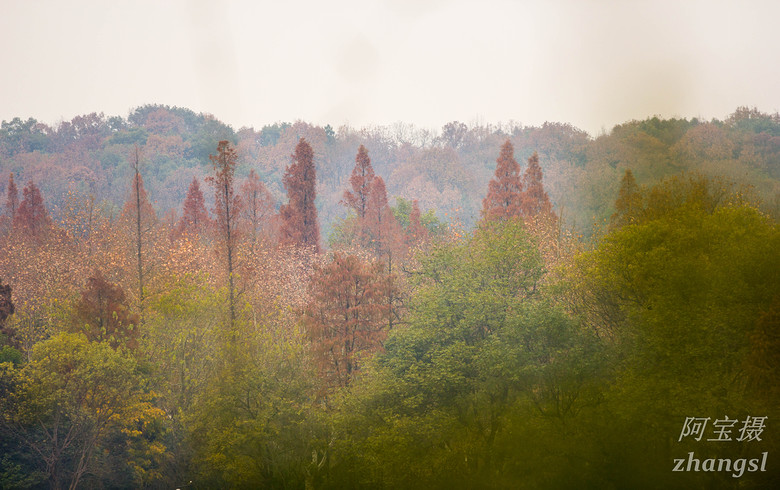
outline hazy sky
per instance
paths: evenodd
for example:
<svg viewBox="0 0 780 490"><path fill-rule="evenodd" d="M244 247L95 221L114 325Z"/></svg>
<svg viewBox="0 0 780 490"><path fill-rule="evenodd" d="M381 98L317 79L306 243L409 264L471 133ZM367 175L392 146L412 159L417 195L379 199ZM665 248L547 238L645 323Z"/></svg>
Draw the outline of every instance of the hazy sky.
<svg viewBox="0 0 780 490"><path fill-rule="evenodd" d="M778 1L599 0L521 1L480 0L178 1L70 1L0 0L0 120L29 116L50 124L91 112L127 116L132 108L149 103L176 105L211 114L236 128L300 119L317 124L362 126L402 121L433 129L455 119L467 123L514 121L533 126L548 121L569 122L594 134L624 121L654 116L724 118L740 105L755 106L768 113L780 110L780 38L777 34L780 5Z"/></svg>

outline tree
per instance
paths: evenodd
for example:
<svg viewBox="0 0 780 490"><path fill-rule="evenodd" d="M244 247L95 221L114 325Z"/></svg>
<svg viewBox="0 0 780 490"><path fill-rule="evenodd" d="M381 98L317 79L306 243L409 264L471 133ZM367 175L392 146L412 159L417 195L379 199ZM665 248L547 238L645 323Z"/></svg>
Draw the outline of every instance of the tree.
<svg viewBox="0 0 780 490"><path fill-rule="evenodd" d="M483 202L482 216L484 220L504 220L508 218L520 216L521 212L521 201L522 183L520 179L520 168L514 157L514 150L511 141L507 140L502 147L497 161L497 165L493 179L489 182L488 193Z"/></svg>
<svg viewBox="0 0 780 490"><path fill-rule="evenodd" d="M523 189L520 196L521 207L521 211L524 217L529 218L540 216L548 216L552 214L551 204L542 183L542 170L539 164L538 155L535 151L528 161L528 166L523 177Z"/></svg>
<svg viewBox="0 0 780 490"><path fill-rule="evenodd" d="M129 444L138 425L160 417L159 411L152 408L140 390L141 382L134 359L121 351L114 351L107 343L89 342L84 335L61 333L35 345L30 355L30 361L21 368L10 372L11 389L8 397L0 397L0 431L4 437L19 441L19 446L29 450L30 458L35 460L48 479L49 488L78 488L88 474L96 470L95 459L106 457ZM131 486L143 486L142 482L137 481Z"/></svg>
<svg viewBox="0 0 780 490"><path fill-rule="evenodd" d="M235 336L236 304L235 279L235 269L236 251L238 243L238 217L242 207L240 196L236 195L234 188L234 174L237 163L237 153L231 146L229 141L223 140L217 145L217 155L209 155L216 175L207 178L208 182L215 188L215 222L219 243L225 256L228 282L229 305L229 323L231 336Z"/></svg>
<svg viewBox="0 0 780 490"><path fill-rule="evenodd" d="M197 178L194 177L189 187L187 195L183 204L183 211L182 216L177 223L174 232L175 236L181 237L185 235L192 236L200 236L210 226L211 222L206 209L204 197L199 185Z"/></svg>
<svg viewBox="0 0 780 490"><path fill-rule="evenodd" d="M424 242L429 236L429 230L421 223L421 213L418 201L415 199L412 203L412 209L409 215L409 224L406 230L406 236L407 244L411 245L420 242Z"/></svg>
<svg viewBox="0 0 780 490"><path fill-rule="evenodd" d="M7 189L6 210L7 215L11 222L14 221L19 204L18 199L18 190L16 185L14 181L14 177L13 173L10 173Z"/></svg>
<svg viewBox="0 0 780 490"><path fill-rule="evenodd" d="M352 188L352 192L345 190L344 195L344 202L355 211L359 219L365 218L375 177L374 171L366 148L361 144L355 159L356 164L352 172L350 179L350 184Z"/></svg>
<svg viewBox="0 0 780 490"><path fill-rule="evenodd" d="M82 291L80 299L76 306L73 321L75 329L84 333L90 341L107 342L115 349L121 345L133 349L137 348L139 333L138 329L139 319L138 315L132 314L127 303L124 291L117 285L109 283L100 271L95 271L87 281L86 289Z"/></svg>
<svg viewBox="0 0 780 490"><path fill-rule="evenodd" d="M627 168L622 179L618 197L615 203L615 212L611 218L611 225L617 227L631 223L637 219L642 210L642 194L630 169Z"/></svg>
<svg viewBox="0 0 780 490"><path fill-rule="evenodd" d="M241 197L244 205L242 211L241 216L246 225L245 228L249 231L252 247L256 244L259 236L263 231L267 236L271 235L270 225L272 217L274 213L274 201L273 197L257 174L253 168L241 187Z"/></svg>
<svg viewBox="0 0 780 490"><path fill-rule="evenodd" d="M133 175L130 196L125 203L122 214L123 219L131 225L134 238L139 309L143 312L145 296L144 283L145 285L144 246L145 237L151 229L156 218L156 214L148 198L140 171L140 152L136 145L134 153L134 159L132 163Z"/></svg>
<svg viewBox="0 0 780 490"><path fill-rule="evenodd" d="M313 160L313 149L302 137L295 148L295 152L291 157L293 161L287 168L283 180L284 185L288 195L288 204L281 206L280 213L282 221L281 230L281 242L286 245L294 245L313 248L316 254L319 250L319 227L315 202L316 194L316 171Z"/></svg>
<svg viewBox="0 0 780 490"><path fill-rule="evenodd" d="M360 222L367 246L381 256L388 255L388 260L392 260L392 256L402 246L402 230L394 216L388 202L384 180L378 176L373 179L366 209L365 218Z"/></svg>
<svg viewBox="0 0 780 490"><path fill-rule="evenodd" d="M10 328L5 328L6 319L14 313L15 309L11 294L12 290L10 285L4 285L0 279L0 334L5 337L4 339L0 336L0 343L12 343L14 331Z"/></svg>
<svg viewBox="0 0 780 490"><path fill-rule="evenodd" d="M392 314L391 305L387 300L388 293L395 292L394 277L386 274L384 266L380 261L368 262L354 255L347 255L336 252L331 261L324 266L315 268L310 287L311 301L305 312L305 322L314 347L315 357L325 384L329 387L347 386L362 362L360 357L380 349L387 332L386 327Z"/></svg>
<svg viewBox="0 0 780 490"><path fill-rule="evenodd" d="M39 188L30 180L23 190L23 198L15 214L13 226L16 228L33 237L39 238L52 227L52 223L47 210L44 204Z"/></svg>

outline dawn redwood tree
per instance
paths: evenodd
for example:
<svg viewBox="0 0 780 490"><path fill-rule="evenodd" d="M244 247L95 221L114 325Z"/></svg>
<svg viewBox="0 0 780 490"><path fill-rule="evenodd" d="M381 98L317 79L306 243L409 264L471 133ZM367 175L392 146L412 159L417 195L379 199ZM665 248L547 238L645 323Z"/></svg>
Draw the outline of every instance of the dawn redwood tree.
<svg viewBox="0 0 780 490"><path fill-rule="evenodd" d="M109 283L100 271L95 271L87 281L86 289L81 293L81 297L76 306L73 322L77 331L82 331L90 341L107 341L115 349L121 345L134 350L137 346L139 316L131 313L122 287Z"/></svg>
<svg viewBox="0 0 780 490"><path fill-rule="evenodd" d="M188 236L200 236L210 226L211 222L206 209L204 197L197 179L194 177L189 187L188 192L183 204L183 212L182 217L178 220L174 232L175 237Z"/></svg>
<svg viewBox="0 0 780 490"><path fill-rule="evenodd" d="M316 267L310 285L311 300L305 311L305 323L313 345L315 358L325 384L330 387L347 386L360 365L361 357L381 349L392 313L391 304L387 299L388 294L397 294L393 276L386 273L384 265L379 261L366 261L354 255L347 255L336 252L331 261L324 265Z"/></svg>
<svg viewBox="0 0 780 490"><path fill-rule="evenodd" d="M528 165L523 176L523 186L520 199L521 210L523 217L530 218L540 216L549 216L552 212L551 204L548 195L544 189L542 181L543 177L542 170L539 164L538 154L535 151L528 161Z"/></svg>
<svg viewBox="0 0 780 490"><path fill-rule="evenodd" d="M13 222L19 205L18 189L15 183L13 173L10 173L7 189L6 208L6 212L9 219Z"/></svg>
<svg viewBox="0 0 780 490"><path fill-rule="evenodd" d="M45 206L39 188L30 180L23 190L23 198L16 211L13 224L14 228L23 232L33 237L39 238L52 227L52 221Z"/></svg>
<svg viewBox="0 0 780 490"><path fill-rule="evenodd" d="M235 179L234 175L237 162L237 153L228 140L218 142L217 155L209 155L216 175L207 178L208 182L212 185L215 191L215 227L218 239L218 243L225 255L228 283L230 332L235 340L236 301L235 280L236 253L238 244L238 219L242 206L240 196L235 194L234 183Z"/></svg>
<svg viewBox="0 0 780 490"><path fill-rule="evenodd" d="M366 209L366 214L362 222L363 235L367 238L369 248L373 249L380 255L387 255L390 260L394 252L399 248L402 231L389 205L384 181L380 176L376 176L373 180Z"/></svg>
<svg viewBox="0 0 780 490"><path fill-rule="evenodd" d="M138 301L140 310L143 311L145 298L144 285L144 237L150 232L156 218L156 214L149 200L143 184L143 179L140 173L140 152L136 145L134 153L134 159L132 163L133 175L130 192L130 196L125 203L122 213L123 220L130 224L134 235L138 290Z"/></svg>
<svg viewBox="0 0 780 490"><path fill-rule="evenodd" d="M313 248L315 253L319 252L319 227L315 202L316 194L316 172L313 160L313 149L302 137L295 149L295 153L291 157L293 161L287 168L283 178L283 182L288 194L288 203L280 208L281 223L280 238L281 243L285 245L294 245Z"/></svg>
<svg viewBox="0 0 780 490"><path fill-rule="evenodd" d="M274 213L275 203L273 197L265 185L260 179L253 168L241 186L241 195L243 206L241 216L245 224L244 228L249 232L252 246L255 245L260 234L265 231L266 237L270 231L268 228Z"/></svg>
<svg viewBox="0 0 780 490"><path fill-rule="evenodd" d="M359 148L355 161L356 163L350 178L350 184L353 191L345 190L344 195L344 201L349 207L355 211L359 219L363 219L365 217L371 194L372 187L375 175L367 150L363 144Z"/></svg>
<svg viewBox="0 0 780 490"><path fill-rule="evenodd" d="M643 202L641 190L636 181L630 169L626 169L621 181L618 197L615 203L615 212L611 218L611 227L618 227L629 224L637 219L642 212Z"/></svg>
<svg viewBox="0 0 780 490"><path fill-rule="evenodd" d="M487 195L483 201L482 215L483 219L488 221L497 220L503 220L514 217L519 217L521 213L521 201L522 183L520 177L520 168L514 157L514 152L512 142L508 139L502 147L497 161L497 165L493 179L489 183Z"/></svg>
<svg viewBox="0 0 780 490"><path fill-rule="evenodd" d="M418 201L415 199L412 203L412 209L409 215L409 224L406 230L406 237L407 245L411 246L411 245L420 241L425 241L429 236L429 230L421 223L421 212Z"/></svg>

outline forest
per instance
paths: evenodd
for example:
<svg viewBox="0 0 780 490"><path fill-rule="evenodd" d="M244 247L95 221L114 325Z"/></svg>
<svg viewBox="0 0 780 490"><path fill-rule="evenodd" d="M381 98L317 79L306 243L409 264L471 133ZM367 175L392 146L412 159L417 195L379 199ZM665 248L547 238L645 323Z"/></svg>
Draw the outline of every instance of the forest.
<svg viewBox="0 0 780 490"><path fill-rule="evenodd" d="M470 125L455 121L433 131L406 124L362 128L318 126L299 121L236 130L211 115L162 104L134 108L127 117L90 113L53 126L20 117L0 124L0 488L479 488L483 489L780 488L780 252L780 116L742 106L723 120L651 118L627 122L595 137L566 123Z"/></svg>

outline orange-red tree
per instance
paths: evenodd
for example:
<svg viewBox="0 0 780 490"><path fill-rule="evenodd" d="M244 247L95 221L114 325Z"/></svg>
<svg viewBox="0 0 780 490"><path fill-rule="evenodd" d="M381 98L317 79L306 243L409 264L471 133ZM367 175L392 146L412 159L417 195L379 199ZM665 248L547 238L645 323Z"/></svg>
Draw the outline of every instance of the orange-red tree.
<svg viewBox="0 0 780 490"><path fill-rule="evenodd" d="M145 273L144 260L144 238L151 230L156 219L156 214L148 198L140 171L140 154L136 146L132 165L133 173L130 195L123 208L122 219L131 226L134 239L136 262L136 270L138 289L138 304L143 312L145 295L144 286Z"/></svg>
<svg viewBox="0 0 780 490"><path fill-rule="evenodd" d="M497 165L493 179L489 183L487 196L483 200L482 216L484 220L502 220L514 217L519 217L521 213L521 201L522 183L520 179L520 168L514 157L513 143L507 140L502 147L497 161Z"/></svg>
<svg viewBox="0 0 780 490"><path fill-rule="evenodd" d="M365 217L370 197L375 174L367 150L364 145L360 145L355 161L356 163L350 178L350 184L353 191L345 190L344 195L344 201L348 207L354 209L359 219L363 219Z"/></svg>
<svg viewBox="0 0 780 490"><path fill-rule="evenodd" d="M205 206L205 200L198 181L194 176L183 204L183 212L175 227L174 232L174 237L189 236L201 236L211 223L208 213Z"/></svg>
<svg viewBox="0 0 780 490"><path fill-rule="evenodd" d="M313 150L303 137L301 138L292 157L292 163L287 168L283 179L283 183L288 194L288 203L280 208L281 223L280 240L284 245L294 245L313 248L315 252L319 252L319 227L315 203L316 193L316 172L313 160Z"/></svg>
<svg viewBox="0 0 780 490"><path fill-rule="evenodd" d="M429 230L421 223L421 212L418 201L415 199L412 203L412 209L409 215L409 224L406 230L406 237L407 245L410 246L421 241L427 240L429 236Z"/></svg>
<svg viewBox="0 0 780 490"><path fill-rule="evenodd" d="M19 203L18 200L18 190L14 180L14 176L13 173L10 173L7 189L6 207L6 211L7 215L11 222L14 220Z"/></svg>
<svg viewBox="0 0 780 490"><path fill-rule="evenodd" d="M387 299L389 294L397 294L393 276L385 273L384 265L378 261L368 262L356 256L336 252L329 263L315 268L310 285L311 300L305 311L305 322L313 345L315 357L322 376L327 386L331 387L348 385L360 365L361 357L380 349L387 334L387 327L391 322L391 304Z"/></svg>
<svg viewBox="0 0 780 490"><path fill-rule="evenodd" d="M367 245L381 256L386 254L391 261L393 254L398 251L402 241L402 230L389 205L384 180L379 176L375 176L371 187L365 216L362 222L363 233L368 241Z"/></svg>
<svg viewBox="0 0 780 490"><path fill-rule="evenodd" d="M244 228L248 231L252 246L256 245L259 235L264 234L267 236L271 235L270 227L274 211L275 204L273 197L257 174L253 168L241 186L241 195L243 206L241 216L242 220L245 224Z"/></svg>
<svg viewBox="0 0 780 490"><path fill-rule="evenodd" d="M215 226L219 244L225 255L228 283L230 326L231 335L235 335L236 305L235 278L235 271L236 251L238 243L238 217L241 211L241 198L234 191L234 175L237 162L237 153L228 140L218 142L217 155L209 155L216 175L207 177L207 181L215 188Z"/></svg>
<svg viewBox="0 0 780 490"><path fill-rule="evenodd" d="M528 165L523 176L523 186L521 194L521 211L523 216L529 218L539 216L549 216L552 212L551 204L548 195L544 189L542 181L543 177L542 169L539 164L538 154L535 151L528 161Z"/></svg>
<svg viewBox="0 0 780 490"><path fill-rule="evenodd" d="M138 315L131 314L122 287L109 283L100 271L96 271L87 281L86 289L81 293L81 297L76 306L73 321L76 331L83 331L90 341L107 341L114 349L121 345L133 349L137 347L138 330L137 326L139 322Z"/></svg>
<svg viewBox="0 0 780 490"><path fill-rule="evenodd" d="M40 192L39 188L30 180L23 190L23 198L16 211L13 223L14 228L33 237L40 238L47 231L51 229L52 223Z"/></svg>

